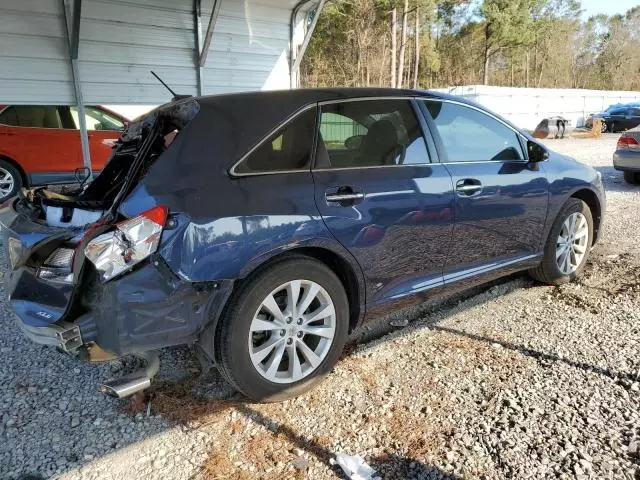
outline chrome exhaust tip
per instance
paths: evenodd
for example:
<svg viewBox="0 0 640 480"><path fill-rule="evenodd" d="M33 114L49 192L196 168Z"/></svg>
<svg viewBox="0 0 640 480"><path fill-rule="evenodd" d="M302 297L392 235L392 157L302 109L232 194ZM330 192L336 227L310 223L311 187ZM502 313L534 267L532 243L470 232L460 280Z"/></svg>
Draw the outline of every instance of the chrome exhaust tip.
<svg viewBox="0 0 640 480"><path fill-rule="evenodd" d="M103 383L99 387L101 392L116 398L124 398L133 395L133 394L149 387L151 383L151 379L144 375L140 376L126 376Z"/></svg>
<svg viewBox="0 0 640 480"><path fill-rule="evenodd" d="M145 389L151 386L151 378L159 371L159 357L156 351L150 351L136 355L145 360L147 364L144 368L122 377L110 380L101 384L99 388L101 392L116 398L125 398Z"/></svg>

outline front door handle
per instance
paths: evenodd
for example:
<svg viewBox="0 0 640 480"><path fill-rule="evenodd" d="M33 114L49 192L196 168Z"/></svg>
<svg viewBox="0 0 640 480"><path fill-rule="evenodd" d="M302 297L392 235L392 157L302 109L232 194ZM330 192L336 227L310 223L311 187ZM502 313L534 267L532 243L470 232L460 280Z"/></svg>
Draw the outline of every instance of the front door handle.
<svg viewBox="0 0 640 480"><path fill-rule="evenodd" d="M456 184L456 192L461 196L474 196L480 194L482 191L482 185L480 181L476 179L465 179L459 180Z"/></svg>
<svg viewBox="0 0 640 480"><path fill-rule="evenodd" d="M364 193L346 193L344 194L327 194L325 199L329 202L343 202L347 201L360 200L364 199Z"/></svg>
<svg viewBox="0 0 640 480"><path fill-rule="evenodd" d="M327 203L338 203L342 206L349 206L361 202L365 198L365 194L358 188L349 186L340 186L342 187L328 189L325 193L325 199Z"/></svg>

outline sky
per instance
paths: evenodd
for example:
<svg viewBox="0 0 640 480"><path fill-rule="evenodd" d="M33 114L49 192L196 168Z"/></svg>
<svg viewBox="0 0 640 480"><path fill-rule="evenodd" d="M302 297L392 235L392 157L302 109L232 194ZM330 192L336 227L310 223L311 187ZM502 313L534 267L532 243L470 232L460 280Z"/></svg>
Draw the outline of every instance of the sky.
<svg viewBox="0 0 640 480"><path fill-rule="evenodd" d="M605 13L609 15L620 14L626 13L631 8L640 4L640 0L581 0L583 11L583 18L586 19L590 17L601 13Z"/></svg>

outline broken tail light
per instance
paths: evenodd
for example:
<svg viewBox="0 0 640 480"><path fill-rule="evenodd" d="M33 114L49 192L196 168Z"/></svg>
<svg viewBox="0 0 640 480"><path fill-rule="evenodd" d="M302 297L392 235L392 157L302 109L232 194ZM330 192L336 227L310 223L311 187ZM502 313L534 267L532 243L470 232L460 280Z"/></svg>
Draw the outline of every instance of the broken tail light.
<svg viewBox="0 0 640 480"><path fill-rule="evenodd" d="M113 231L99 235L90 241L86 246L84 251L86 258L94 264L103 282L107 281L130 269L143 260L147 258L157 250L162 232L167 218L168 210L166 206L157 206L135 217L116 224Z"/></svg>

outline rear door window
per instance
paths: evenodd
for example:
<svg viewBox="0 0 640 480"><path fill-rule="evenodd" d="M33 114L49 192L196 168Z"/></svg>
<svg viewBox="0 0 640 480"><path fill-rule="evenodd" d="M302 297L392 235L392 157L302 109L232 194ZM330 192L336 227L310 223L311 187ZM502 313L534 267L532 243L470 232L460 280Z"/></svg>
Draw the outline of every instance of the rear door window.
<svg viewBox="0 0 640 480"><path fill-rule="evenodd" d="M344 168L386 166L409 164L424 164L430 162L423 136L410 100L396 99L362 100L333 103L321 107L321 115L316 168Z"/></svg>
<svg viewBox="0 0 640 480"><path fill-rule="evenodd" d="M428 100L424 102L432 118L445 151L447 162L502 161L522 160L524 158L521 144L515 131L496 119L476 109L455 103Z"/></svg>
<svg viewBox="0 0 640 480"><path fill-rule="evenodd" d="M311 151L314 137L316 113L315 109L309 109L299 114L276 132L265 140L232 169L233 174L251 174L285 172L309 170L311 161Z"/></svg>
<svg viewBox="0 0 640 480"><path fill-rule="evenodd" d="M0 117L0 123L17 126L36 128L62 128L62 124L58 110L56 106L12 106L5 110Z"/></svg>

